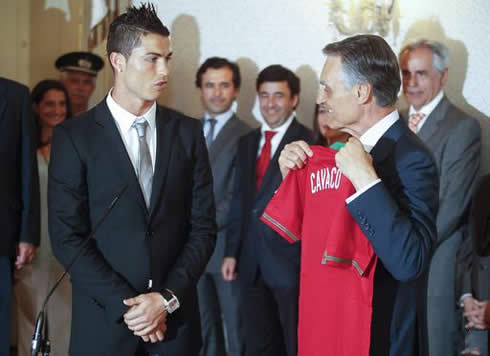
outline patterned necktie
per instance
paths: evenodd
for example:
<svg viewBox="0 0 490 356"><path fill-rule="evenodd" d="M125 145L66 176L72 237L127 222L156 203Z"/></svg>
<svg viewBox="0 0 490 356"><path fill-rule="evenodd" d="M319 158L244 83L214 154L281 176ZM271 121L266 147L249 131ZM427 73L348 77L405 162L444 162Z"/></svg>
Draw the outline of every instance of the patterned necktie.
<svg viewBox="0 0 490 356"><path fill-rule="evenodd" d="M256 186L258 190L261 185L269 164L271 156L271 141L272 137L277 133L273 131L265 131L265 142L262 148L261 152L257 161L256 174Z"/></svg>
<svg viewBox="0 0 490 356"><path fill-rule="evenodd" d="M152 163L149 149L148 144L146 138L148 123L144 118L139 118L133 123L133 127L137 130L139 146L138 178L144 197L146 205L149 209L150 204L150 200L152 187L153 171Z"/></svg>
<svg viewBox="0 0 490 356"><path fill-rule="evenodd" d="M422 120L425 115L426 114L421 113L411 114L410 116L408 124L409 128L415 133L419 132L418 131L418 123Z"/></svg>
<svg viewBox="0 0 490 356"><path fill-rule="evenodd" d="M206 123L207 121L209 125L209 128L206 137L205 136L206 146L209 148L213 140L214 136L214 131L217 120L213 118L208 118L210 119L206 119Z"/></svg>

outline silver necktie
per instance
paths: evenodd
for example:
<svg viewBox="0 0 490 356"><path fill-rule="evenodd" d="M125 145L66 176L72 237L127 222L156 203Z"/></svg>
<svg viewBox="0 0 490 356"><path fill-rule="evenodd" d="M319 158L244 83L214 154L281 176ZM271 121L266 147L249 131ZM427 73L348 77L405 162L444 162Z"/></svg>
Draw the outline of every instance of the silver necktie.
<svg viewBox="0 0 490 356"><path fill-rule="evenodd" d="M214 131L217 120L213 118L206 119L209 125L209 127L206 137L205 135L206 146L209 148L213 140L214 136Z"/></svg>
<svg viewBox="0 0 490 356"><path fill-rule="evenodd" d="M133 123L133 127L137 130L139 145L139 153L138 178L144 197L148 209L150 205L150 200L152 187L153 171L152 163L149 149L148 144L146 139L146 135L148 123L144 118L139 118Z"/></svg>

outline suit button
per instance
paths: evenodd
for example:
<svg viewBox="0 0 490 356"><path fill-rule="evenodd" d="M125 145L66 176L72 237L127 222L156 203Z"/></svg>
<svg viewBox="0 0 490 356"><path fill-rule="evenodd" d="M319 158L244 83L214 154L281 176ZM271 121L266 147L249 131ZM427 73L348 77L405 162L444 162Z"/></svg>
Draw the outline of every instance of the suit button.
<svg viewBox="0 0 490 356"><path fill-rule="evenodd" d="M147 231L146 234L147 238L149 238L153 237L154 233L153 235L153 231Z"/></svg>
<svg viewBox="0 0 490 356"><path fill-rule="evenodd" d="M258 209L254 209L252 210L253 214L258 215L259 211Z"/></svg>

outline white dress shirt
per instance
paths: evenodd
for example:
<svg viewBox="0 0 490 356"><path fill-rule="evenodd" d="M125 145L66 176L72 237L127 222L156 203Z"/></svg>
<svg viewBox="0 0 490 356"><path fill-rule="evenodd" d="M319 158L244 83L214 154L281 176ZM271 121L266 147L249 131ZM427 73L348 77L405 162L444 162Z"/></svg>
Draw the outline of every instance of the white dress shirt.
<svg viewBox="0 0 490 356"><path fill-rule="evenodd" d="M136 128L132 126L136 119L144 117L149 124L146 131L146 138L150 153L152 163L153 171L155 171L156 145L157 145L156 124L156 101L142 116L136 116L121 107L112 97L112 88L107 96L106 102L118 129L127 152L137 175L138 175L139 159L139 145L138 136Z"/></svg>
<svg viewBox="0 0 490 356"><path fill-rule="evenodd" d="M296 114L293 112L284 123L280 126L274 129L270 128L270 126L264 121L261 127L261 137L258 148L257 157L261 154L262 148L265 143L265 131L273 131L277 133L271 138L271 149L270 158L272 159L279 145L287 130L291 124Z"/></svg>
<svg viewBox="0 0 490 356"><path fill-rule="evenodd" d="M217 120L214 129L213 136L212 140L214 141L216 138L220 130L224 127L227 122L234 115L234 111L231 107L229 110L218 115L213 118ZM204 116L204 121L203 130L204 136L205 138L208 132L209 132L210 126L209 122L205 120L212 118L212 117L207 111Z"/></svg>
<svg viewBox="0 0 490 356"><path fill-rule="evenodd" d="M417 133L418 133L426 121L429 116L443 98L444 94L442 90L441 90L438 95L435 96L429 103L425 105L418 111L416 111L414 107L410 105L409 112L409 117L415 114L421 113L424 114L423 118L418 122L417 127Z"/></svg>
<svg viewBox="0 0 490 356"><path fill-rule="evenodd" d="M399 114L397 110L394 110L370 128L360 137L360 141L363 146L365 151L369 153L379 140L398 119L399 121ZM346 203L349 203L372 187L381 182L379 178L370 184L364 187L346 199Z"/></svg>

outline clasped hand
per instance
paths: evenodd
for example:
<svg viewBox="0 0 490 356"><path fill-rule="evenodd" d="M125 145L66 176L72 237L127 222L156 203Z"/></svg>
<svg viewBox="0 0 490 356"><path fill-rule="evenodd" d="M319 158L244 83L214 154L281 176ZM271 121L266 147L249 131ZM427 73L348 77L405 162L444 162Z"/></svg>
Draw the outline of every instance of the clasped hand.
<svg viewBox="0 0 490 356"><path fill-rule="evenodd" d="M164 340L166 329L167 310L164 308L163 297L160 293L153 292L151 293L141 294L133 298L126 299L123 301L125 305L130 307L128 311L124 314L124 321L127 325L129 330L133 331L134 335L141 337L144 342L150 342L154 343Z"/></svg>

